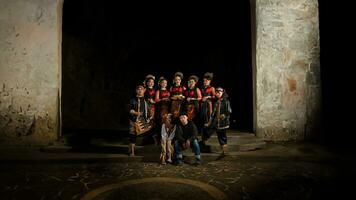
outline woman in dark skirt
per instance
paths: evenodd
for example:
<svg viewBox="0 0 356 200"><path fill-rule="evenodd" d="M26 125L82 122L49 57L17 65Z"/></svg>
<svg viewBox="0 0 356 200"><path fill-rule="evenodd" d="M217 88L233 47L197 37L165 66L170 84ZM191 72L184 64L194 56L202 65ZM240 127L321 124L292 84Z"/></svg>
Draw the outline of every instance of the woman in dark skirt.
<svg viewBox="0 0 356 200"><path fill-rule="evenodd" d="M200 129L203 133L202 138L203 144L205 144L205 141L208 136L208 129L203 125L209 122L211 115L213 111L213 105L215 98L215 89L212 85L211 87L211 82L213 77L213 73L208 72L204 74L203 79L203 85L201 89L202 97L200 113L201 126Z"/></svg>

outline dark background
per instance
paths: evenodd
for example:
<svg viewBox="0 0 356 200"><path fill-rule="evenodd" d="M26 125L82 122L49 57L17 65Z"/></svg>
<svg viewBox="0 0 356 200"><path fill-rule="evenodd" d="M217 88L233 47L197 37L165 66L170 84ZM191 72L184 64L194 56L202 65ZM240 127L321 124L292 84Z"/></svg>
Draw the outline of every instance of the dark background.
<svg viewBox="0 0 356 200"><path fill-rule="evenodd" d="M252 83L250 6L248 0L234 2L235 5L162 5L152 6L116 4L107 2L99 3L92 1L77 0L64 2L63 24L62 111L64 130L75 129L89 130L87 129L118 130L127 127L127 115L123 108L133 94L136 84L143 81L145 75L152 72L156 77L165 76L171 80L173 73L179 70L187 77L193 73L201 77L207 70L215 73L213 85L225 87L231 97L233 112L233 129L252 131ZM354 32L352 28L354 14L343 4L319 0L321 60L322 99L322 138L318 139L337 148L351 147L356 139L353 126L355 109L353 63Z"/></svg>
<svg viewBox="0 0 356 200"><path fill-rule="evenodd" d="M356 134L354 129L355 119L355 96L354 92L355 80L353 69L355 67L354 60L355 55L353 50L355 43L354 37L355 33L351 24L354 24L355 13L352 8L345 4L337 3L330 1L319 0L320 35L320 39L321 53L320 51L321 63L322 93L323 101L323 140L332 147L342 149L355 149L355 144Z"/></svg>
<svg viewBox="0 0 356 200"><path fill-rule="evenodd" d="M222 86L230 96L233 112L231 119L232 123L232 128L243 131L253 131L251 43L250 4L248 0L234 2L234 5L222 5L221 9L216 5L192 7L191 5L157 5L157 9L148 8L117 3L78 0L78 1L64 1L63 22L63 55L62 78L62 108L63 130L97 130L120 130L127 127L128 120L125 106L134 94L136 84L141 83L148 73L155 75L157 79L162 75L172 81L173 75L176 71L182 71L186 78L193 74L202 77L204 73L208 71L214 73L213 86ZM188 80L184 79L184 85Z"/></svg>

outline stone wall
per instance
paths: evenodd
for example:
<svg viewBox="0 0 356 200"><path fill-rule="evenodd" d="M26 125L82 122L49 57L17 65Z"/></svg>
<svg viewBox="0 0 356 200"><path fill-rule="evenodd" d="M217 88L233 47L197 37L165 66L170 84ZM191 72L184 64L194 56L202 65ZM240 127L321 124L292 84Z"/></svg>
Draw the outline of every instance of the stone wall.
<svg viewBox="0 0 356 200"><path fill-rule="evenodd" d="M58 131L59 88L60 44L59 46L60 36L57 10L59 5L57 0L0 0L0 112L0 143L47 143L56 139Z"/></svg>
<svg viewBox="0 0 356 200"><path fill-rule="evenodd" d="M257 135L268 140L293 140L312 139L316 137L318 133L321 101L320 93L321 89L320 82L319 39L318 4L317 0L256 0L256 7L256 87L256 131Z"/></svg>

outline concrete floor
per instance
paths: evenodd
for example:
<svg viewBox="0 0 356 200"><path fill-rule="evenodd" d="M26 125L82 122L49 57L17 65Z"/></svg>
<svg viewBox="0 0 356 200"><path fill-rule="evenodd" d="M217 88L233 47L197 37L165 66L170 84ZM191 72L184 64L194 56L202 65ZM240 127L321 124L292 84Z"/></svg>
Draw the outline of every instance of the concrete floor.
<svg viewBox="0 0 356 200"><path fill-rule="evenodd" d="M248 152L241 152L220 160L207 160L200 166L196 167L186 163L182 166L167 165L163 166L154 161L147 162L131 159L122 155L73 153L70 155L62 153L45 153L32 149L28 151L24 150L2 149L0 169L0 189L1 199L141 199L341 199L353 194L353 183L356 177L356 160L351 153L331 151L320 145L301 143L291 143L287 144L268 144L265 149Z"/></svg>

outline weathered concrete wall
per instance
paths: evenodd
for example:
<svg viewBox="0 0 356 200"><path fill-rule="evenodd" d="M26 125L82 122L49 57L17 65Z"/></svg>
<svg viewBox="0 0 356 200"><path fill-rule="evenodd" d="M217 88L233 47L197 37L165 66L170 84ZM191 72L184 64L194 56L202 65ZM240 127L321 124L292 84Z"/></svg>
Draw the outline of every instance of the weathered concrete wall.
<svg viewBox="0 0 356 200"><path fill-rule="evenodd" d="M60 32L58 31L59 19L57 10L59 5L57 0L0 0L0 107L0 143L47 143L56 139L58 131L58 113L60 56Z"/></svg>
<svg viewBox="0 0 356 200"><path fill-rule="evenodd" d="M314 138L318 132L320 108L320 93L321 89L320 82L319 39L318 4L317 0L256 0L256 7L256 77L256 129L257 135L268 140L297 140Z"/></svg>

